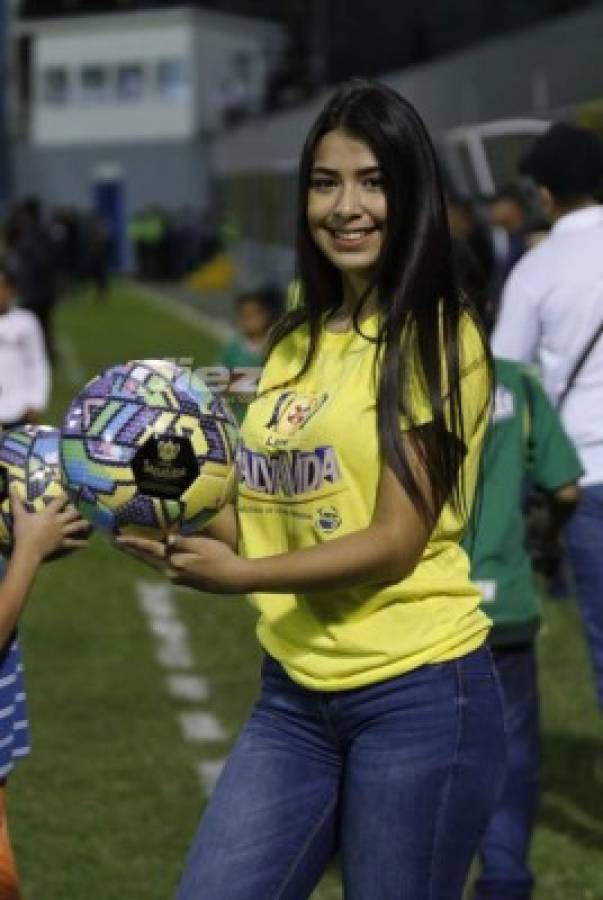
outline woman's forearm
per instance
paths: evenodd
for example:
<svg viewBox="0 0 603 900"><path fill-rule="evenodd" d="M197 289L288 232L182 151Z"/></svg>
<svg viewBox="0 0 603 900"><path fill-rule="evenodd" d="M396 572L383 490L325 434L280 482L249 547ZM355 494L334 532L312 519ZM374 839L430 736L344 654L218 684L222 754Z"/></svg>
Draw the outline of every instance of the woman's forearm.
<svg viewBox="0 0 603 900"><path fill-rule="evenodd" d="M203 535L223 542L236 552L238 545L239 531L237 515L235 507L231 504L226 504L217 514L202 531Z"/></svg>
<svg viewBox="0 0 603 900"><path fill-rule="evenodd" d="M422 535L418 534L415 540L402 540L393 536L390 528L375 523L362 530L309 548L279 555L247 560L245 566L245 590L249 592L308 592L355 586L396 582L407 576L418 562L425 543Z"/></svg>

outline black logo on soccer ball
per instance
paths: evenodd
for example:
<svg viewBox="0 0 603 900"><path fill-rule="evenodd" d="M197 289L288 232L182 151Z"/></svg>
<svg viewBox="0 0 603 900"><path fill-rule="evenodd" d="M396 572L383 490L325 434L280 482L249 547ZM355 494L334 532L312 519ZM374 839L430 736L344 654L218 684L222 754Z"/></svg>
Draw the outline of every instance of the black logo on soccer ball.
<svg viewBox="0 0 603 900"><path fill-rule="evenodd" d="M173 435L155 436L148 439L135 455L132 462L132 468L138 489L143 494L161 499L178 499L199 475L199 466L189 439L185 437Z"/></svg>

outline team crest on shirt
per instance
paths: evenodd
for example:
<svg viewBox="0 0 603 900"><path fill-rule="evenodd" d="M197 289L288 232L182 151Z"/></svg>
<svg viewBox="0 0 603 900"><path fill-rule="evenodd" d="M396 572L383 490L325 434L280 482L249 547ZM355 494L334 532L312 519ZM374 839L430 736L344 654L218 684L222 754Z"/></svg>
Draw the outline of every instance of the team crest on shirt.
<svg viewBox="0 0 603 900"><path fill-rule="evenodd" d="M270 429L277 434L284 437L289 437L302 429L324 404L328 398L328 393L324 392L319 394L300 394L290 391L281 394L278 398L266 427Z"/></svg>
<svg viewBox="0 0 603 900"><path fill-rule="evenodd" d="M333 506L320 507L315 516L315 525L318 530L327 534L336 531L340 526L342 522L341 516L338 510Z"/></svg>

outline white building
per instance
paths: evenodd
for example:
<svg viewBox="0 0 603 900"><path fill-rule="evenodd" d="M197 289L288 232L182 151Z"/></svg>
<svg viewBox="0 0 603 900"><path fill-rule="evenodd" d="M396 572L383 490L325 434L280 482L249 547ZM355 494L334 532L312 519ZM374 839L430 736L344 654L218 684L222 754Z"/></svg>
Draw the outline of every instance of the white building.
<svg viewBox="0 0 603 900"><path fill-rule="evenodd" d="M14 168L17 194L39 194L48 205L92 206L95 184L110 181L120 185L120 202L129 215L153 203L170 209L183 205L206 207L209 201L208 142L227 125L261 111L269 72L277 61L285 39L281 27L260 20L186 8L16 22L13 27L14 72L12 99L15 127Z"/></svg>

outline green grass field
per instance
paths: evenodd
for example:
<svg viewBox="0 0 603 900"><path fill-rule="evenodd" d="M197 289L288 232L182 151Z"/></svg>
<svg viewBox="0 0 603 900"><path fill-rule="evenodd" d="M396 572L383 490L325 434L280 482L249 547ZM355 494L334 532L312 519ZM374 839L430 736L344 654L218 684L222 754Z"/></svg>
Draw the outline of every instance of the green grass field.
<svg viewBox="0 0 603 900"><path fill-rule="evenodd" d="M240 726L254 697L259 656L253 633L254 615L240 598L202 596L181 590L174 592L178 613L188 629L196 667L213 689L206 706L218 719L227 737L202 747L184 740L177 720L187 703L170 698L145 618L136 601L136 581L154 579L150 572L114 551L102 538L95 538L89 552L47 566L40 576L22 625L32 726L33 754L12 777L9 805L12 832L28 900L167 900L171 897L204 800L197 772L199 761L222 758ZM595 705L586 656L574 607L569 603L546 603L546 627L540 641L544 718L544 794L533 854L538 877L536 900L600 900L603 892L603 731ZM199 366L213 361L218 348L205 334L175 317L167 304L164 312L148 305L125 286L116 286L105 303L77 296L59 308L56 325L62 339L49 422L58 423L79 383L108 365L132 357L192 357ZM339 900L341 893L333 871L315 892L314 900Z"/></svg>

